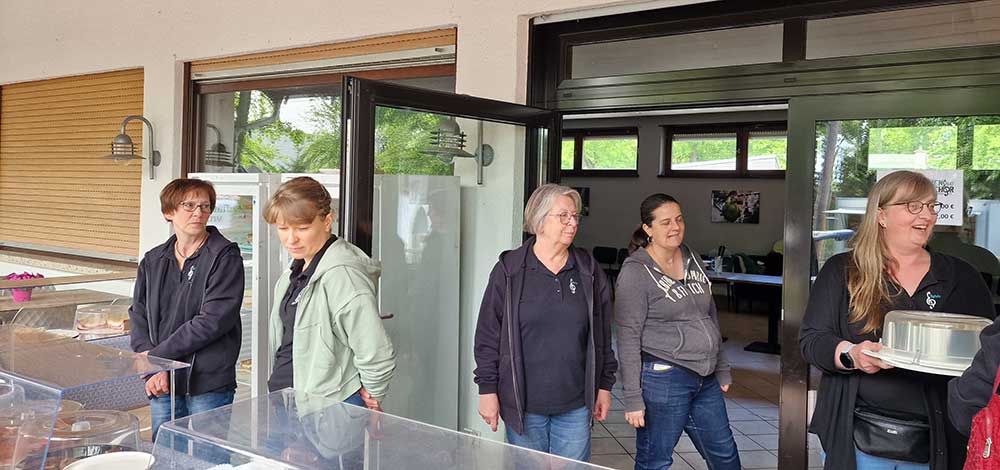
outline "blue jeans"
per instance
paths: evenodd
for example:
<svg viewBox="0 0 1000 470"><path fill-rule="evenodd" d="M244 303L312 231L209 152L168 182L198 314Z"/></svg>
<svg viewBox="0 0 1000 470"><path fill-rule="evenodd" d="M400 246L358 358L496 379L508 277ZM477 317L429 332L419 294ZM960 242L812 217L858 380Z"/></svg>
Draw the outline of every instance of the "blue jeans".
<svg viewBox="0 0 1000 470"><path fill-rule="evenodd" d="M889 459L873 456L856 449L856 454L857 470L929 470L929 463L923 464Z"/></svg>
<svg viewBox="0 0 1000 470"><path fill-rule="evenodd" d="M206 393L197 395L188 395L175 397L175 406L174 415L176 419L207 411L231 404L235 395L235 390L230 391ZM170 397L167 395L153 398L150 403L150 411L152 423L152 437L155 442L159 427L164 423L170 421Z"/></svg>
<svg viewBox="0 0 1000 470"><path fill-rule="evenodd" d="M556 415L544 415L529 413L524 414L523 434L517 434L508 426L506 430L506 437L509 444L539 451L567 458L587 462L590 458L591 421L592 415L588 407L584 406L568 412Z"/></svg>
<svg viewBox="0 0 1000 470"><path fill-rule="evenodd" d="M658 469L669 469L673 463L672 455L682 431L686 432L701 455L712 470L741 470L740 461L733 435L730 428L723 395L718 381L714 374L708 377L700 377L691 372L663 362L643 361L641 383L645 405L645 426L637 429L635 470Z"/></svg>

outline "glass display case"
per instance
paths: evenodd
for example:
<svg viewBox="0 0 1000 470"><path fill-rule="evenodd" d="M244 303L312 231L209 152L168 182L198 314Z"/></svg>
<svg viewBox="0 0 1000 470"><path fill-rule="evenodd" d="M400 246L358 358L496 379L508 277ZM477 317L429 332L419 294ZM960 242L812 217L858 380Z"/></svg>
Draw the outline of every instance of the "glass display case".
<svg viewBox="0 0 1000 470"><path fill-rule="evenodd" d="M187 367L182 363L146 356L82 341L36 328L6 325L0 327L0 470L59 470L87 457L122 452L141 451L138 419L121 408L129 399L122 395L145 376L168 371L173 385L173 371Z"/></svg>
<svg viewBox="0 0 1000 470"><path fill-rule="evenodd" d="M128 335L130 328L128 316L136 271L134 267L120 266L105 270L90 270L84 275L67 269L83 269L61 266L62 269L32 265L32 261L27 259L16 265L8 263L0 268L7 270L45 276L33 279L9 281L0 279L0 324L15 325L25 327L40 328L55 334L89 340Z"/></svg>
<svg viewBox="0 0 1000 470"><path fill-rule="evenodd" d="M154 449L154 470L303 469L397 469L420 470L476 469L484 470L513 468L536 469L556 468L568 470L603 468L489 440L323 398L286 389L168 423L162 427Z"/></svg>
<svg viewBox="0 0 1000 470"><path fill-rule="evenodd" d="M280 176L272 174L192 173L189 177L210 181L214 186L217 194L216 207L209 219L209 225L215 226L226 238L238 244L244 261L245 277L244 303L241 310L242 332L243 337L237 365L237 399L246 398L266 391L266 382L270 367L267 346L267 323L270 312L273 271L281 269L278 265L276 236L263 219L262 209L280 182Z"/></svg>

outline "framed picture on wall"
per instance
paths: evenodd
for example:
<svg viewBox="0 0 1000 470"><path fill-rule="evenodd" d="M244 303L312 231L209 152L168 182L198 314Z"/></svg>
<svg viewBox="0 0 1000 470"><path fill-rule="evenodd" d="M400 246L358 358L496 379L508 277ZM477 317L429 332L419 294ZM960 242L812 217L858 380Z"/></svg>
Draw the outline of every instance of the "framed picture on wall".
<svg viewBox="0 0 1000 470"><path fill-rule="evenodd" d="M580 194L583 206L581 212L582 216L589 216L590 194L590 187L573 187L572 189L576 190Z"/></svg>
<svg viewBox="0 0 1000 470"><path fill-rule="evenodd" d="M718 190L713 190L711 197L712 208L711 213L711 221L715 223L729 223L760 224L760 193L756 191Z"/></svg>

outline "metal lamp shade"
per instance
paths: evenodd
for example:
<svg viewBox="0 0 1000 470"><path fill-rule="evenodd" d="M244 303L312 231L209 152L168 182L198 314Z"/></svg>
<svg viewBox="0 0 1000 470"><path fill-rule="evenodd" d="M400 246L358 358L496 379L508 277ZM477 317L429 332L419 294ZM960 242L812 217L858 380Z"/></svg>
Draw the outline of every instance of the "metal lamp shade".
<svg viewBox="0 0 1000 470"><path fill-rule="evenodd" d="M114 138L111 147L111 154L101 157L114 162L128 165L134 162L146 159L135 152L135 146L132 140L128 135L121 133Z"/></svg>

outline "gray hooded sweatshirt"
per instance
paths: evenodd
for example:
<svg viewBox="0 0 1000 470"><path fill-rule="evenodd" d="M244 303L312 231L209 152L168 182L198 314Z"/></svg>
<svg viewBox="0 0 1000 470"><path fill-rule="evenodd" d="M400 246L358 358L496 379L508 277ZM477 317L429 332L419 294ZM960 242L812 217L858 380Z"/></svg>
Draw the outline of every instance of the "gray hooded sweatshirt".
<svg viewBox="0 0 1000 470"><path fill-rule="evenodd" d="M615 306L620 369L623 385L626 411L645 410L641 388L642 352L670 362L706 377L715 373L721 386L731 383L730 367L722 347L716 307L711 292L711 284L697 257L683 244L681 248L685 263L685 279L677 281L664 274L645 249L638 249L624 261L617 280Z"/></svg>

